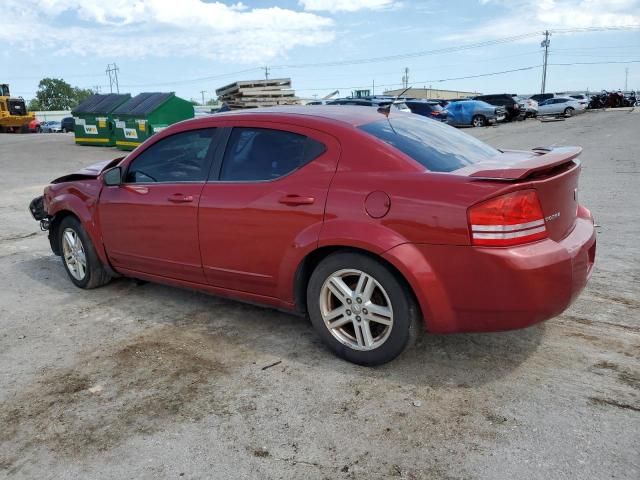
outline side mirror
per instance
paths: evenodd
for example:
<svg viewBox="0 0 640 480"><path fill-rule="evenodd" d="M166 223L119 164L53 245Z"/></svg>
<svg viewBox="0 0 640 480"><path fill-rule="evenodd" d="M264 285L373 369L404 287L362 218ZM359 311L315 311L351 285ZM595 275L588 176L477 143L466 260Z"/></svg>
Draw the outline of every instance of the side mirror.
<svg viewBox="0 0 640 480"><path fill-rule="evenodd" d="M122 171L121 167L117 166L110 169L106 171L103 175L103 181L104 185L109 186L119 186L122 182Z"/></svg>

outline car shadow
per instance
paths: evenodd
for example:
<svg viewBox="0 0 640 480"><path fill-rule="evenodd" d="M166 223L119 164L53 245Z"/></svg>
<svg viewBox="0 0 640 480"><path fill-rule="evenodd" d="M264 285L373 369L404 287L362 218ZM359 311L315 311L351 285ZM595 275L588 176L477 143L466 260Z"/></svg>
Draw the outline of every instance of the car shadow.
<svg viewBox="0 0 640 480"><path fill-rule="evenodd" d="M30 259L17 263L16 267L29 277L45 287L66 294L61 304L73 296L94 302L101 315L136 318L141 323L150 327L168 325L179 328L199 328L212 337L222 335L245 351L254 352L247 360L268 363L265 358L282 361L282 366L297 364L313 370L330 370L337 374L390 381L408 385L469 388L492 382L511 373L537 350L545 333L544 324L517 331L479 334L420 335L415 345L391 363L373 368L360 367L336 358L321 342L308 319L263 307L251 305L202 293L151 283L140 284L130 279L120 278L99 289L83 290L77 288L70 282L58 257L49 256Z"/></svg>

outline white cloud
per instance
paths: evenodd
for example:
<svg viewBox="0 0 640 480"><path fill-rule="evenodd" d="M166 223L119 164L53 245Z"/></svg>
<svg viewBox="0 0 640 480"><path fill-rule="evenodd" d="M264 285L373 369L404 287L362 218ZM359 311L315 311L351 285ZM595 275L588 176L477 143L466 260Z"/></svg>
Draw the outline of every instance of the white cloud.
<svg viewBox="0 0 640 480"><path fill-rule="evenodd" d="M305 10L312 11L345 12L354 12L362 10L379 10L393 8L400 6L401 2L394 0L299 0L299 4L303 6Z"/></svg>
<svg viewBox="0 0 640 480"><path fill-rule="evenodd" d="M250 8L240 2L230 5L220 2L206 3L200 0L99 0L3 0L3 27L0 31L0 40L19 49L36 49L46 45L56 45L55 54L95 55L113 58L126 56L131 57L183 55L195 55L249 64L266 61L283 54L298 46L312 46L332 41L335 37L333 20L316 14L275 7L263 8ZM38 32L25 41L24 31Z"/></svg>
<svg viewBox="0 0 640 480"><path fill-rule="evenodd" d="M489 4L502 7L506 10L505 14L493 18L473 29L446 37L445 39L458 41L462 39L473 40L485 38L495 38L551 29L567 29L635 25L640 25L640 0L634 0L480 0L480 4L485 5Z"/></svg>

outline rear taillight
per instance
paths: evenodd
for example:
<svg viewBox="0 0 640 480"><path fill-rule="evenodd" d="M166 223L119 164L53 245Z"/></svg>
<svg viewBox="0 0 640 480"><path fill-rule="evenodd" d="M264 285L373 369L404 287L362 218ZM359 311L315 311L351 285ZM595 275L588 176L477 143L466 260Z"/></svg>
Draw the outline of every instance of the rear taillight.
<svg viewBox="0 0 640 480"><path fill-rule="evenodd" d="M521 244L547 238L547 232L543 213L535 190L520 190L485 201L470 208L468 214L472 244L486 246L509 246Z"/></svg>

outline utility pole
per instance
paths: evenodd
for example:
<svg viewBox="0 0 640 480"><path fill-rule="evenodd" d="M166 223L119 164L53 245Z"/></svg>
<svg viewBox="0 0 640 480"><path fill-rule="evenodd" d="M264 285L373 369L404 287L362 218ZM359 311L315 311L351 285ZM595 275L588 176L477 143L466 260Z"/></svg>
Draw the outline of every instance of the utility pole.
<svg viewBox="0 0 640 480"><path fill-rule="evenodd" d="M205 93L207 93L207 91L203 91L205 90L201 91L200 91L202 98L202 103L200 104L205 105Z"/></svg>
<svg viewBox="0 0 640 480"><path fill-rule="evenodd" d="M265 80L268 80L269 78L270 70L271 69L267 66L264 67L265 75Z"/></svg>
<svg viewBox="0 0 640 480"><path fill-rule="evenodd" d="M550 43L550 34L547 29L544 33L545 38L542 42L540 46L544 48L544 59L542 76L542 80L541 93L544 94L546 89L547 64L548 62L548 51Z"/></svg>
<svg viewBox="0 0 640 480"><path fill-rule="evenodd" d="M628 77L629 69L627 66L625 69L625 86L624 91L626 92L628 89Z"/></svg>
<svg viewBox="0 0 640 480"><path fill-rule="evenodd" d="M106 72L109 78L110 89L110 93L113 93L113 87L115 86L117 94L118 92L119 94L118 73L119 69L115 63L111 64L108 64Z"/></svg>
<svg viewBox="0 0 640 480"><path fill-rule="evenodd" d="M372 80L372 95L376 96L375 95L375 80Z"/></svg>
<svg viewBox="0 0 640 480"><path fill-rule="evenodd" d="M93 88L94 93L100 93L101 91L101 86L99 85L95 85Z"/></svg>
<svg viewBox="0 0 640 480"><path fill-rule="evenodd" d="M407 67L405 67L404 72L404 74L402 78L403 87L406 88L408 88L409 78L409 68Z"/></svg>

